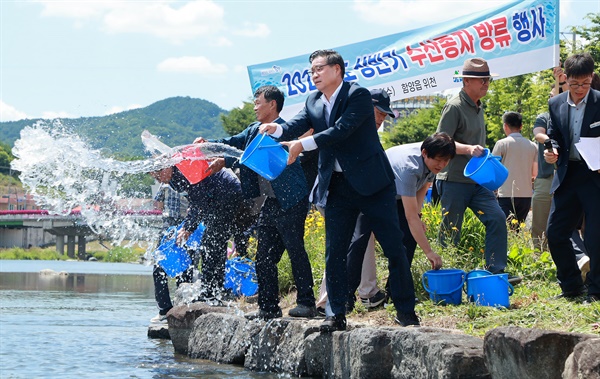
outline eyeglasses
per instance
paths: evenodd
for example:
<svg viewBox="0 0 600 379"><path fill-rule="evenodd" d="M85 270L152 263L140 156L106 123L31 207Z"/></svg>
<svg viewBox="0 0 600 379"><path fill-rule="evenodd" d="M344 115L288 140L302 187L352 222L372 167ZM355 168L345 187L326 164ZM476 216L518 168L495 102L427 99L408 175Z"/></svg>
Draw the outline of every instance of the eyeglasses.
<svg viewBox="0 0 600 379"><path fill-rule="evenodd" d="M480 78L483 85L484 84L493 82L493 78L491 77L488 77L484 78Z"/></svg>
<svg viewBox="0 0 600 379"><path fill-rule="evenodd" d="M330 66L333 64L326 64L324 65L318 65L314 66L308 71L308 75L311 76L316 75L314 74L319 73L320 74L326 66Z"/></svg>
<svg viewBox="0 0 600 379"><path fill-rule="evenodd" d="M590 83L581 83L583 84L568 82L568 86L573 89L577 89L581 87L581 88L585 89L589 89L591 85L591 81Z"/></svg>

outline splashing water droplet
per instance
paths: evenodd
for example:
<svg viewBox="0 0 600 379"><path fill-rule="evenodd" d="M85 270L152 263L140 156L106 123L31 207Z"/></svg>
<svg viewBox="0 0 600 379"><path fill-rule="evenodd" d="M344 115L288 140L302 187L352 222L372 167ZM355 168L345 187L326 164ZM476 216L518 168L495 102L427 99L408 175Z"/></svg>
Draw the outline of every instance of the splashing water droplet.
<svg viewBox="0 0 600 379"><path fill-rule="evenodd" d="M13 149L13 153L16 159L11 162L11 168L21 172L19 177L27 191L33 195L37 205L56 215L71 215L74 211L79 212L84 222L78 221L82 226L88 226L92 231L115 244L120 244L127 240L127 247L137 244L146 245L149 250L154 247L162 226L160 216L150 217L143 212L134 212L144 200L151 208L152 200L148 198L149 188L131 188L131 183L141 183L139 175L177 165L183 159L183 155L179 153L191 145L178 146L149 159L122 161L106 156L99 150L90 148L86 141L63 126L58 119L50 123L40 122L24 128ZM227 145L211 143L205 143L198 145L192 145L201 149L203 157L193 159L210 159L223 156L240 157L242 152ZM165 145L155 144L154 151L165 150Z"/></svg>

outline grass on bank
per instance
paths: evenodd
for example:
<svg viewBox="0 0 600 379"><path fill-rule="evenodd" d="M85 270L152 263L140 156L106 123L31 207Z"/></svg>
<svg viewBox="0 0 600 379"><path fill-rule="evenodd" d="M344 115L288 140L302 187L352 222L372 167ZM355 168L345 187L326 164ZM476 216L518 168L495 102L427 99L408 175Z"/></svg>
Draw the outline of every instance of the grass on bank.
<svg viewBox="0 0 600 379"><path fill-rule="evenodd" d="M112 262L122 262L127 263L139 261L140 257L144 254L145 250L139 247L130 248L119 246L111 246L107 249L104 245L96 241L91 241L86 246L86 253L88 257L94 257L97 261ZM72 259L67 256L65 246L65 254L61 254L57 252L55 246L45 248L33 247L28 249L16 248L0 249L0 260L65 260Z"/></svg>
<svg viewBox="0 0 600 379"><path fill-rule="evenodd" d="M421 319L422 325L457 329L471 335L482 336L489 330L501 326L514 326L596 334L600 335L600 303L585 304L555 298L561 291L556 280L556 269L549 253L533 246L531 235L526 226L509 223L508 242L508 261L507 272L524 277L523 282L515 287L514 293L510 298L510 309L498 309L465 303L465 294L461 305L440 306L433 303L421 283L421 275L432 267L419 247L415 253L412 270L416 293L419 300L416 311ZM427 227L427 235L435 251L442 256L445 268L456 268L468 271L484 267L485 228L469 209L465 215L460 242L457 246L442 247L436 242L442 215L442 210L439 205L426 204L422 211L422 219ZM305 238L306 248L313 267L316 295L319 288L324 270L324 251L325 247L324 220L317 211L309 213L305 227ZM358 301L349 320L392 326L395 313L393 305L369 312ZM294 290L290 262L285 253L279 265L280 288L284 296ZM387 261L377 244L377 270L379 287L383 288L388 275ZM518 233L515 228L520 226Z"/></svg>

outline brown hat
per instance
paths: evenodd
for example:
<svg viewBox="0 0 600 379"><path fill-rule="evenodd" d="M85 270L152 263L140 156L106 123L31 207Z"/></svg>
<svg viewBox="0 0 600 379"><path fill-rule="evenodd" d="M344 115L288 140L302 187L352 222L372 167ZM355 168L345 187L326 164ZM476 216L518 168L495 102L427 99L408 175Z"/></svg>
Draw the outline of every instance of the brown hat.
<svg viewBox="0 0 600 379"><path fill-rule="evenodd" d="M499 75L495 73L490 73L488 64L486 60L482 58L471 58L466 60L463 66L462 74L457 74L453 76L456 77L477 78L494 77Z"/></svg>

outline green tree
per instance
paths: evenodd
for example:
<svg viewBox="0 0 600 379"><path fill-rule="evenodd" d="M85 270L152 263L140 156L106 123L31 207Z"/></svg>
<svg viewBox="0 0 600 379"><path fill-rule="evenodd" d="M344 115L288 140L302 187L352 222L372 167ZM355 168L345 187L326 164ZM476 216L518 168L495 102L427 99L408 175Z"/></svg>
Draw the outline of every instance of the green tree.
<svg viewBox="0 0 600 379"><path fill-rule="evenodd" d="M7 144L0 142L0 173L5 174L9 174L10 170L10 163L14 158L11 151L11 147Z"/></svg>
<svg viewBox="0 0 600 379"><path fill-rule="evenodd" d="M433 108L424 108L419 110L416 114L412 114L407 117L398 120L392 129L388 132L382 133L382 144L386 149L393 146L410 143L423 141L428 136L432 134L436 131L442 109L446 101L444 98L433 103Z"/></svg>
<svg viewBox="0 0 600 379"><path fill-rule="evenodd" d="M571 32L576 34L579 38L579 41L583 41L581 45L576 47L577 49L589 52L595 60L595 64L596 72L600 72L600 13L589 13L584 18L589 20L592 23L588 26L575 26L570 28Z"/></svg>
<svg viewBox="0 0 600 379"><path fill-rule="evenodd" d="M244 130L251 123L256 121L256 117L254 111L254 103L245 101L242 108L235 108L230 111L228 115L221 114L220 118L224 129L228 134L232 136L237 134Z"/></svg>
<svg viewBox="0 0 600 379"><path fill-rule="evenodd" d="M538 114L547 110L547 102L552 80L552 75L551 70L545 70L549 72L521 75L499 80L493 82L488 93L482 100L484 107L487 131L487 139L486 143L489 148L492 148L497 140L505 137L502 126L502 115L508 111L513 111L521 113L523 117L523 128L522 135L528 138L532 138L532 126Z"/></svg>
<svg viewBox="0 0 600 379"><path fill-rule="evenodd" d="M151 187L154 183L154 179L148 174L144 173L138 173L140 174L129 175L125 176L121 181L121 191L120 195L124 197L135 198L142 198L151 196Z"/></svg>

